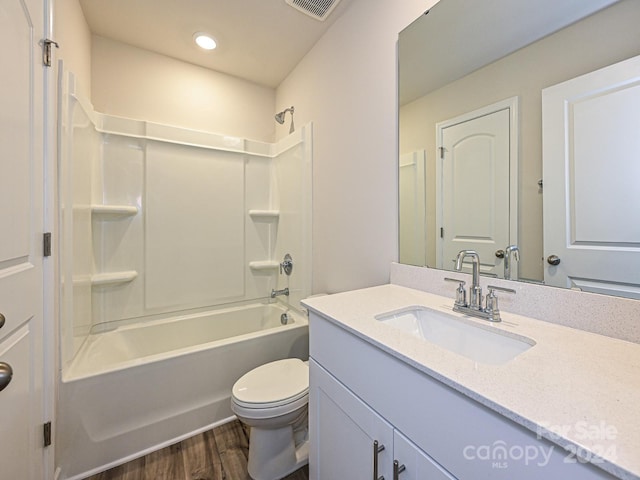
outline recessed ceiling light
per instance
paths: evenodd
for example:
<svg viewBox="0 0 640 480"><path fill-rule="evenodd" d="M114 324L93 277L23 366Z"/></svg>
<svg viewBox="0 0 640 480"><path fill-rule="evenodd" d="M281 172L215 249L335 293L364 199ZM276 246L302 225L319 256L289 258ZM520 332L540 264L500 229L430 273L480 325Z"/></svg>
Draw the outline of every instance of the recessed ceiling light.
<svg viewBox="0 0 640 480"><path fill-rule="evenodd" d="M199 32L194 34L193 38L197 45L203 49L208 50L212 50L216 48L217 44L213 37L207 33Z"/></svg>

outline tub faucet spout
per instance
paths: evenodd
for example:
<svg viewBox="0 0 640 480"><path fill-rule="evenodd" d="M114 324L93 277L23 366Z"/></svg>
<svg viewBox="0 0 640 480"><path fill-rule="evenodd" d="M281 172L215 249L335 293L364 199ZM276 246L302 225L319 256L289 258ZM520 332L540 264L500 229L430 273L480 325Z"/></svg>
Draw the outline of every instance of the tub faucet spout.
<svg viewBox="0 0 640 480"><path fill-rule="evenodd" d="M283 288L285 289L278 290L272 289L270 296L272 298L274 298L281 295L289 296L289 288Z"/></svg>

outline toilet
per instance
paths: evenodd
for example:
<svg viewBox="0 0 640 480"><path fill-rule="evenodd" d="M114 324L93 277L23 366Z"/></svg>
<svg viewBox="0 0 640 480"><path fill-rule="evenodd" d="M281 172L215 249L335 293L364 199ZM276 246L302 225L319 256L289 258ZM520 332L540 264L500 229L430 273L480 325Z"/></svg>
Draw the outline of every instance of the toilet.
<svg viewBox="0 0 640 480"><path fill-rule="evenodd" d="M278 480L308 463L309 450L308 439L308 413L309 373L308 362L295 358L280 360L262 365L250 371L237 380L232 389L231 409L242 422L251 427L249 449L248 472L253 480Z"/></svg>

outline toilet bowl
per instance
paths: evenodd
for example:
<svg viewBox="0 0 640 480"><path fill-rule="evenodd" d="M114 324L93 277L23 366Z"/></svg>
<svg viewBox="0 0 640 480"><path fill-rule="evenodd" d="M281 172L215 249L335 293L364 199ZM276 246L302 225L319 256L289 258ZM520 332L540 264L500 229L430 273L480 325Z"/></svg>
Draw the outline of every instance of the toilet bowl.
<svg viewBox="0 0 640 480"><path fill-rule="evenodd" d="M231 409L242 422L251 427L250 432L248 472L253 480L278 480L308 463L308 408L309 376L308 363L298 359L285 359L259 366L242 376L234 385L232 389Z"/></svg>

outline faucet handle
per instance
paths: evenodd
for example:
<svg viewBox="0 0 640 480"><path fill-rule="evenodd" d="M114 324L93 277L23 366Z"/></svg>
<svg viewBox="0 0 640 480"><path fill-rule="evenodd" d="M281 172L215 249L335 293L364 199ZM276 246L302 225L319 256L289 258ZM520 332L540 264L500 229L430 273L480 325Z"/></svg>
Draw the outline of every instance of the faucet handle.
<svg viewBox="0 0 640 480"><path fill-rule="evenodd" d="M513 294L517 293L515 289L508 288L488 285L487 287L490 291L490 293L495 290L508 293L513 293Z"/></svg>
<svg viewBox="0 0 640 480"><path fill-rule="evenodd" d="M501 320L500 316L500 312L498 306L498 298L495 292L497 290L502 292L511 293L517 293L514 289L502 287L493 286L489 285L487 288L489 289L489 293L486 298L486 306L485 310L488 315L490 320L495 322L499 322Z"/></svg>
<svg viewBox="0 0 640 480"><path fill-rule="evenodd" d="M456 295L455 306L463 307L467 306L466 297L466 291L464 290L464 286L466 282L462 280L446 277L443 279L446 281L455 282L459 284L456 290Z"/></svg>
<svg viewBox="0 0 640 480"><path fill-rule="evenodd" d="M291 256L288 252L284 257L283 261L279 264L280 272L281 276L284 272L287 276L291 275L291 274L293 267L293 261Z"/></svg>

